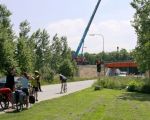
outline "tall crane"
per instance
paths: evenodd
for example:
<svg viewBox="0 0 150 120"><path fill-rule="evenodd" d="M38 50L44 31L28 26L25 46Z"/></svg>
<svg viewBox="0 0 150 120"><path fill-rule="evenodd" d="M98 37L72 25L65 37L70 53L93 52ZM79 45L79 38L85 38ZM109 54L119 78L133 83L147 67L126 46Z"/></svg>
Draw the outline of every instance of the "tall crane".
<svg viewBox="0 0 150 120"><path fill-rule="evenodd" d="M84 41L88 31L92 22L96 12L98 8L101 1L101 0L98 0L97 4L96 4L95 8L92 14L92 16L91 16L89 21L81 39L76 51L75 51L74 56L73 56L75 60L77 57L81 48L81 47L84 47ZM82 48L83 49L83 48ZM82 51L83 51L83 50Z"/></svg>

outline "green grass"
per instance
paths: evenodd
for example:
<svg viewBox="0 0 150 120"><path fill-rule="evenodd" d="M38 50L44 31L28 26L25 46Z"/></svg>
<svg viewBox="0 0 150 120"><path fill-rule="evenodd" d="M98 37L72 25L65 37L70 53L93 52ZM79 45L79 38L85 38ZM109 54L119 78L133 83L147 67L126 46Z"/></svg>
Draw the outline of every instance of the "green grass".
<svg viewBox="0 0 150 120"><path fill-rule="evenodd" d="M94 85L98 85L104 88L117 89L125 89L129 84L129 83L134 81L135 82L142 85L144 81L143 79L129 76L127 77L111 76L113 77L102 77L99 79L97 81Z"/></svg>
<svg viewBox="0 0 150 120"><path fill-rule="evenodd" d="M149 107L150 109L150 95L148 94L135 93L131 93L120 90L103 89L99 91L94 91L93 88L89 88L80 92L78 92L59 98L41 102L38 104L36 104L28 110L25 110L19 113L11 113L1 114L0 116L0 120L53 120L150 120Z"/></svg>

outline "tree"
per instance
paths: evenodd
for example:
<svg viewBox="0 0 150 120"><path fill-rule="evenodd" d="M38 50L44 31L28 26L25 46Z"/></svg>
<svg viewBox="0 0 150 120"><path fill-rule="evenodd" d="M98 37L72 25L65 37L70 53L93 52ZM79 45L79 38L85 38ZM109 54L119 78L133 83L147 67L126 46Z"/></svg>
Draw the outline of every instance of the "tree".
<svg viewBox="0 0 150 120"><path fill-rule="evenodd" d="M61 40L62 48L62 55L61 55L63 59L70 59L71 60L72 59L71 50L68 46L67 39L67 38L63 36L62 38L61 36L60 42Z"/></svg>
<svg viewBox="0 0 150 120"><path fill-rule="evenodd" d="M30 27L28 21L24 20L26 21L21 22L20 25L20 30L17 46L17 54L18 64L21 70L22 71L26 71L31 72L33 68L32 59L32 51L30 47L29 39L29 35L28 35L30 31Z"/></svg>
<svg viewBox="0 0 150 120"><path fill-rule="evenodd" d="M149 28L150 24L150 1L148 0L133 0L132 4L131 2L132 7L136 10L136 12L134 16L133 27L134 27L137 34L137 45L134 51L134 56L137 63L141 71L147 71L149 70L150 72L150 26Z"/></svg>
<svg viewBox="0 0 150 120"><path fill-rule="evenodd" d="M59 69L59 66L62 61L62 50L63 52L62 44L58 36L57 37L57 33L53 38L51 46L51 52L52 56L51 63L51 68L57 73Z"/></svg>
<svg viewBox="0 0 150 120"><path fill-rule="evenodd" d="M96 58L97 60L96 55L97 54L90 54L86 52L85 54L84 52L84 56L87 60L89 64L94 65L96 64Z"/></svg>
<svg viewBox="0 0 150 120"><path fill-rule="evenodd" d="M60 65L59 69L59 73L60 73L68 77L73 77L74 73L74 67L70 60L69 59L65 59Z"/></svg>
<svg viewBox="0 0 150 120"><path fill-rule="evenodd" d="M16 65L15 58L15 47L14 38L15 38L12 28L11 22L9 18L11 16L11 12L7 9L5 5L1 5L0 3L0 50L1 48L0 53L0 70L3 70L8 68L8 67Z"/></svg>
<svg viewBox="0 0 150 120"><path fill-rule="evenodd" d="M34 34L34 36L33 34L35 42L35 46L36 60L35 69L39 70L41 68L45 66L50 67L50 63L51 55L50 48L49 35L45 29L41 31L39 28Z"/></svg>
<svg viewBox="0 0 150 120"><path fill-rule="evenodd" d="M125 61L129 60L129 59L128 55L129 57L127 50L125 49L121 49L119 52L119 58L121 61Z"/></svg>

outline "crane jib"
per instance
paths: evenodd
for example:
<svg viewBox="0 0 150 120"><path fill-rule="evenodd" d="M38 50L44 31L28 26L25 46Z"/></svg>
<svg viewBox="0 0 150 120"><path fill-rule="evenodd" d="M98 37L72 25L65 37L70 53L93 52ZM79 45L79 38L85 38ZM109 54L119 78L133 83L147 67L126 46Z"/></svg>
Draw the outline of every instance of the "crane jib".
<svg viewBox="0 0 150 120"><path fill-rule="evenodd" d="M79 44L77 49L74 55L74 58L76 58L80 50L82 45L83 45L84 41L85 38L89 29L93 19L98 8L101 1L102 0L98 0L98 1L93 12L91 17L85 30Z"/></svg>

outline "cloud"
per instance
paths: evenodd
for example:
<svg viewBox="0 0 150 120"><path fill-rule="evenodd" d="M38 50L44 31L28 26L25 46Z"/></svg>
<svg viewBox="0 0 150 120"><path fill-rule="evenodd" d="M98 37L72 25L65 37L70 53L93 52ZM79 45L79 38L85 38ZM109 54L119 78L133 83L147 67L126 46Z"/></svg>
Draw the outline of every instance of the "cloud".
<svg viewBox="0 0 150 120"><path fill-rule="evenodd" d="M103 41L102 36L98 35L93 36L89 36L89 33L100 34L102 34L104 37L104 45L105 51L115 51L117 48L118 45L120 49L123 48L130 50L134 49L134 48L136 44L136 35L132 26L131 25L129 20L109 20L107 21L101 21L97 23L92 23L92 24L87 35L85 39L85 47L87 47L83 50L86 52L95 53L101 52L103 49ZM59 36L67 36L68 43L72 50L76 50L77 48L83 33L88 22L83 20L84 19L65 19L65 20L53 22L48 25L47 29L50 35L53 36L54 36L57 32Z"/></svg>

